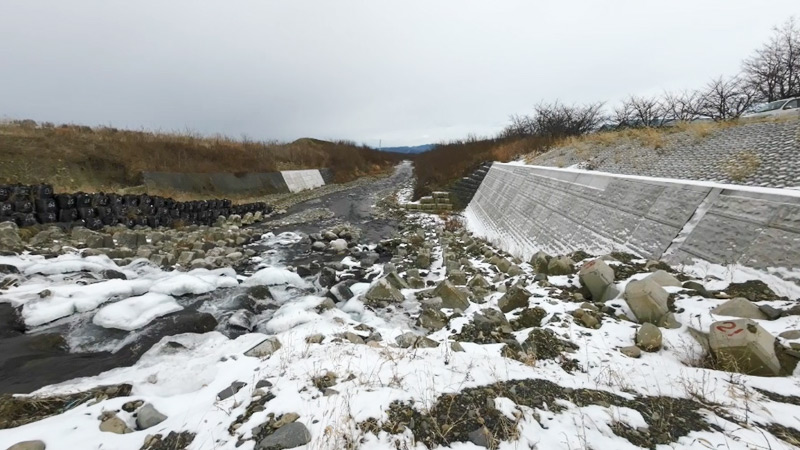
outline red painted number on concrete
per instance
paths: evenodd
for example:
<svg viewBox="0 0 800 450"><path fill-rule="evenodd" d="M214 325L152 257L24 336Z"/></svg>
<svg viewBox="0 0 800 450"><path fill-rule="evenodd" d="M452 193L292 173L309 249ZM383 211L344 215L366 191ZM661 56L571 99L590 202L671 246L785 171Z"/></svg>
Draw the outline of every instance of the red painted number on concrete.
<svg viewBox="0 0 800 450"><path fill-rule="evenodd" d="M741 328L736 329L737 327L736 323L728 321L721 324L717 326L716 329L724 333L729 337L731 337L745 330ZM732 331L728 333L731 329Z"/></svg>

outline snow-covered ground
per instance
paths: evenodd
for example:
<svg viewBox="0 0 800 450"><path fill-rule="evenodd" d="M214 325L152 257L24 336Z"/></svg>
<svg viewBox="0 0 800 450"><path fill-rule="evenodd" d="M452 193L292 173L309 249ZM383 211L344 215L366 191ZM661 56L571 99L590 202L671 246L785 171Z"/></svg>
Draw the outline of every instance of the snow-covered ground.
<svg viewBox="0 0 800 450"><path fill-rule="evenodd" d="M690 336L689 327L702 328L721 318L709 312L722 301L681 294L675 302L680 328L663 330L663 348L635 359L622 354L618 348L632 345L637 323L604 316L598 329L583 327L570 315L581 303L564 300L559 288L570 289L578 285L577 275L549 276L549 284L534 282L532 266L521 262L522 274L506 278L482 257L470 257L470 264L493 284L483 304L473 303L440 331L428 332L415 324L420 311L419 289L403 289L404 302L377 309L365 304L364 294L369 285L360 283L351 286L356 297L332 307L312 283L277 263L280 247L299 243L295 235L263 236L275 249L260 256L261 268L249 277L237 276L232 270L165 272L141 262L118 268L108 258L67 256L46 260L35 256L0 257L0 264L14 264L27 274L42 274L2 294L2 299L23 307L25 322L33 327L77 313L93 311L95 324L132 330L181 306L172 299L186 293L203 293L231 286L281 285L297 295L284 298L259 333L249 333L232 340L218 332L169 336L149 350L135 365L41 389L36 394L55 395L120 383L133 384L131 396L84 403L63 413L15 428L0 430L0 449L24 440L43 440L49 449L139 449L148 434L188 431L196 435L189 449L254 449L253 430L273 416L295 413L311 434L306 449L424 449L409 425L392 433L366 431L362 424L371 419L386 423L391 402L406 401L423 414L435 407L441 396L511 380L544 380L567 390L587 390L611 393L623 399L664 398L690 399L702 407L697 411L710 427L704 431L690 431L658 449L792 449L791 439L766 430L769 423L800 430L800 405L766 399L756 388L791 397L800 391L800 377L763 378L697 367L703 348ZM648 436L655 414L601 401L589 405L564 397L542 407L531 407L500 394L489 405L516 425L516 439L497 443L498 449L640 449L616 432L622 426ZM462 352L453 348L454 336L480 312L496 308L506 286L521 281L531 293L528 306L546 310L542 326L578 348L562 358L521 362L502 355L504 344L461 342ZM143 400L168 417L150 429L123 434L100 432L98 417L111 410L134 431L137 419L121 407L130 400ZM442 221L421 213L413 219L426 230L425 239L432 244L433 263L425 280L437 282L444 278ZM81 269L93 272L110 269L124 273L128 279L78 285ZM426 336L439 344L433 348L400 348L395 338L408 332ZM772 334L800 328L800 316L786 316L775 321L757 321ZM244 356L248 350L270 337L277 338L282 346L267 357ZM715 268L705 267L694 273L711 289L725 289L727 280L710 281ZM795 289L777 277L766 280L779 295L799 296ZM253 403L263 400L268 392L273 397L239 426L232 427ZM634 316L621 296L608 302L621 315ZM216 395L238 381L247 385L222 401ZM447 448L464 450L483 448L471 442L453 442ZM576 360L577 370L565 371L563 358ZM513 331L518 341L525 341L530 328ZM621 292L628 282L648 275L642 272L618 284ZM445 442L450 424L439 424ZM456 419L481 423L477 416ZM511 311L505 317L512 321L520 311ZM775 301L776 308L794 303ZM319 378L331 380L320 388ZM672 294L681 288L666 288Z"/></svg>

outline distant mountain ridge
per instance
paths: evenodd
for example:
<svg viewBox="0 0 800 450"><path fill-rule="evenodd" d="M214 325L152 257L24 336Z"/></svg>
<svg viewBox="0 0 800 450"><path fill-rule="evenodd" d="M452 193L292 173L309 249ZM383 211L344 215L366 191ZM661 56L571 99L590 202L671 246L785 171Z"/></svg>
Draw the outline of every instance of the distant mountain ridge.
<svg viewBox="0 0 800 450"><path fill-rule="evenodd" d="M432 149L436 144L423 144L425 145L411 146L385 147L380 148L376 149L384 152L388 152L408 154L416 154L426 152Z"/></svg>

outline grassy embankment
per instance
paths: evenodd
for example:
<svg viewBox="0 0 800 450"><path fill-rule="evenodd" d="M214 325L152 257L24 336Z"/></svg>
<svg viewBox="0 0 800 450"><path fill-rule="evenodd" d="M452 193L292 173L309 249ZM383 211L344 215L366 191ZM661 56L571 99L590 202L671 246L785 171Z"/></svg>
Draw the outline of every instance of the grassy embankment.
<svg viewBox="0 0 800 450"><path fill-rule="evenodd" d="M71 192L75 191L134 192L142 189L142 171L196 173L223 172L231 173L266 172L297 169L331 168L337 183L347 182L363 176L385 174L400 159L397 155L384 153L348 142L331 142L307 138L288 143L238 140L223 136L205 137L195 134L121 130L107 127L90 128L85 126L37 124L31 121L0 122L0 183L51 183L57 192ZM213 197L215 193L157 192L149 193L185 199Z"/></svg>
<svg viewBox="0 0 800 450"><path fill-rule="evenodd" d="M417 184L415 192L415 198L426 195L435 190L446 190L461 178L470 174L482 163L488 161L506 162L523 158L527 163L535 164L537 158L549 152L558 152L566 148L574 149L577 155L587 160L597 152L605 148L625 145L637 147L643 151L665 151L674 141L679 140L698 143L725 129L750 123L798 120L796 116L790 117L772 117L723 121L706 121L680 122L673 126L659 127L627 128L616 130L595 132L583 135L557 139L549 139L541 137L472 139L436 145L433 150L419 155L415 157ZM742 178L740 165L736 165L735 173L728 173L734 179ZM738 159L752 158L748 152L740 152ZM746 167L755 166L754 162L747 161Z"/></svg>

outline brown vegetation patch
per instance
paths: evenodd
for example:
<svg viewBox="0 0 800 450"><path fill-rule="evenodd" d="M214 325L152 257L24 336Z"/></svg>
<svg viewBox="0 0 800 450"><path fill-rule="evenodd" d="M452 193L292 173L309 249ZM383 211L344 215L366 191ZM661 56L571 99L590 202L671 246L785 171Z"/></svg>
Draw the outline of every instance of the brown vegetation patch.
<svg viewBox="0 0 800 450"><path fill-rule="evenodd" d="M112 398L130 396L132 386L128 384L120 384L122 385L98 387L84 392L52 396L13 396L9 394L0 395L0 429L13 428L40 420L54 415L61 414L91 400L99 401Z"/></svg>
<svg viewBox="0 0 800 450"><path fill-rule="evenodd" d="M35 124L31 121L0 122L0 183L50 183L59 191L117 191L141 184L141 173L145 171L191 173L248 173L300 169L331 168L336 182L346 182L362 176L385 172L401 159L400 155L382 152L347 141L330 142L314 139L300 139L291 143L253 141L245 138L238 140L223 136L206 137L195 133L173 133L123 130L106 127L93 128L74 125Z"/></svg>

